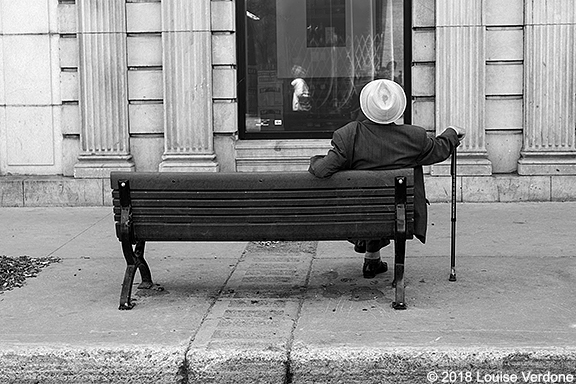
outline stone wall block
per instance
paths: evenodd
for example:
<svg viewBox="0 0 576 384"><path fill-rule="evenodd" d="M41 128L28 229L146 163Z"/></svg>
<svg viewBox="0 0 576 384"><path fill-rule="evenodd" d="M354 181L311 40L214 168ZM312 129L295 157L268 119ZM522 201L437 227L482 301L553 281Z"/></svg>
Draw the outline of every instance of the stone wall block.
<svg viewBox="0 0 576 384"><path fill-rule="evenodd" d="M161 10L161 2L134 2L132 3L126 3L126 21L128 33L149 33L160 32L162 27Z"/></svg>
<svg viewBox="0 0 576 384"><path fill-rule="evenodd" d="M486 33L486 60L505 60L509 61L516 60L520 61L523 60L524 36L522 29L518 28L519 29L500 29L488 30Z"/></svg>
<svg viewBox="0 0 576 384"><path fill-rule="evenodd" d="M4 178L0 179L0 207L20 207L24 205L23 194L24 189L23 184L23 179L18 177L14 178Z"/></svg>
<svg viewBox="0 0 576 384"><path fill-rule="evenodd" d="M162 156L164 148L164 141L162 137L131 137L131 143L132 153L134 154L135 162L135 167L137 172L154 172L158 170L158 167L162 160Z"/></svg>
<svg viewBox="0 0 576 384"><path fill-rule="evenodd" d="M61 71L60 74L60 96L62 101L66 102L68 101L73 102L78 101L79 97L79 79L78 72L74 71Z"/></svg>
<svg viewBox="0 0 576 384"><path fill-rule="evenodd" d="M81 180L69 178L32 178L24 180L24 206L101 206L103 202L102 187L103 179L85 179Z"/></svg>
<svg viewBox="0 0 576 384"><path fill-rule="evenodd" d="M435 104L434 100L418 100L413 103L413 123L422 127L423 127L429 131L434 131L435 123Z"/></svg>
<svg viewBox="0 0 576 384"><path fill-rule="evenodd" d="M131 36L127 38L127 46L128 66L133 67L160 67L162 64L162 44L161 37L157 35L143 35L141 36Z"/></svg>
<svg viewBox="0 0 576 384"><path fill-rule="evenodd" d="M498 95L502 96L509 95L522 95L523 91L524 74L522 65L517 64L500 63L486 66L486 94L493 96L494 95Z"/></svg>
<svg viewBox="0 0 576 384"><path fill-rule="evenodd" d="M238 111L238 103L231 101L218 101L213 103L214 119L214 131L220 133L236 133L238 130L238 121L237 117Z"/></svg>
<svg viewBox="0 0 576 384"><path fill-rule="evenodd" d="M5 158L8 166L17 174L18 170L25 174L28 167L35 167L37 173L43 167L48 167L48 171L53 171L49 168L59 162L54 147L59 138L55 136L54 129L52 123L54 116L54 108L50 106L9 106L5 108L5 119L2 123L11 128L6 130L5 145Z"/></svg>
<svg viewBox="0 0 576 384"><path fill-rule="evenodd" d="M519 132L495 131L486 135L487 149L491 160L494 173L505 173L507 174L516 172L517 168L517 161L520 156L520 152L522 144L522 136Z"/></svg>
<svg viewBox="0 0 576 384"><path fill-rule="evenodd" d="M20 1L2 1L0 16L1 20L0 24L3 28L3 32L7 34L45 34L49 32L49 6L48 1L27 1L24 7Z"/></svg>
<svg viewBox="0 0 576 384"><path fill-rule="evenodd" d="M163 134L164 130L163 123L164 119L163 112L163 104L156 104L145 103L141 104L132 104L129 106L130 126L130 134Z"/></svg>
<svg viewBox="0 0 576 384"><path fill-rule="evenodd" d="M452 196L452 178L443 176L425 176L425 185L426 195L427 199L431 202L451 202ZM457 192L456 201L462 201L462 178L457 176Z"/></svg>
<svg viewBox="0 0 576 384"><path fill-rule="evenodd" d="M413 27L434 27L435 25L436 8L435 7L435 0L414 0L412 5L413 9Z"/></svg>
<svg viewBox="0 0 576 384"><path fill-rule="evenodd" d="M435 50L435 35L434 31L424 30L426 31L414 31L413 34L413 58L412 58L414 62L434 62L436 53Z"/></svg>
<svg viewBox="0 0 576 384"><path fill-rule="evenodd" d="M487 26L511 26L522 25L524 22L524 9L523 9L525 0L509 0L505 1L499 0L484 0L485 22Z"/></svg>
<svg viewBox="0 0 576 384"><path fill-rule="evenodd" d="M79 64L78 62L79 54L79 46L78 39L74 37L64 37L59 39L59 50L60 68L77 68Z"/></svg>
<svg viewBox="0 0 576 384"><path fill-rule="evenodd" d="M127 75L128 87L128 93L131 100L146 101L150 100L154 101L163 99L163 74L161 70L155 69L146 69L144 70L137 70L129 71Z"/></svg>
<svg viewBox="0 0 576 384"><path fill-rule="evenodd" d="M236 51L235 47L236 41L236 36L233 34L225 33L223 34L214 34L212 37L212 59L213 65L234 65L237 63L236 56Z"/></svg>
<svg viewBox="0 0 576 384"><path fill-rule="evenodd" d="M504 202L527 201L550 201L551 197L551 182L550 177L544 176L518 177L508 176L494 177L498 188L499 201Z"/></svg>
<svg viewBox="0 0 576 384"><path fill-rule="evenodd" d="M236 76L236 72L233 68L227 67L216 67L213 71L213 79L214 77L213 90L214 92L213 97L217 99L234 99L237 97Z"/></svg>
<svg viewBox="0 0 576 384"><path fill-rule="evenodd" d="M9 75L3 75L5 103L15 105L48 105L52 103L51 64L51 53L50 38L47 34L40 35L3 35L2 40L4 61L3 66L4 73Z"/></svg>
<svg viewBox="0 0 576 384"><path fill-rule="evenodd" d="M77 24L76 9L76 4L60 3L58 6L58 32L62 34L74 34L78 32Z"/></svg>
<svg viewBox="0 0 576 384"><path fill-rule="evenodd" d="M486 129L489 130L499 129L497 130L509 129L513 129L521 131L523 128L523 100L520 98L492 98L486 100Z"/></svg>
<svg viewBox="0 0 576 384"><path fill-rule="evenodd" d="M567 175L565 176L551 176L551 201L576 201L576 176Z"/></svg>
<svg viewBox="0 0 576 384"><path fill-rule="evenodd" d="M479 177L462 177L462 200L465 202L494 202L499 201L499 197L498 186L493 177L485 176Z"/></svg>
<svg viewBox="0 0 576 384"><path fill-rule="evenodd" d="M412 70L413 74L412 87L412 95L415 97L430 97L434 96L435 92L435 71L436 69L434 65L426 64L421 65L417 65L413 66Z"/></svg>
<svg viewBox="0 0 576 384"><path fill-rule="evenodd" d="M231 32L235 31L236 27L235 22L236 19L235 14L235 2L226 0L224 1L211 1L211 31L227 32Z"/></svg>

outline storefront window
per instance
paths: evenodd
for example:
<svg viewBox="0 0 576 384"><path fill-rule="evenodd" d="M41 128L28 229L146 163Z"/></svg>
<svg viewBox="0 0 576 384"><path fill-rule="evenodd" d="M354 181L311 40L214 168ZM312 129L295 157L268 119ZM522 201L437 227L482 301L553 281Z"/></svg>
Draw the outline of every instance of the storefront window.
<svg viewBox="0 0 576 384"><path fill-rule="evenodd" d="M304 138L330 137L333 131L351 120L358 118L359 110L358 96L362 87L371 80L381 78L393 79L404 87L409 96L410 70L410 36L409 0L238 0L238 67L241 138L279 138L283 137ZM403 119L408 122L409 110Z"/></svg>

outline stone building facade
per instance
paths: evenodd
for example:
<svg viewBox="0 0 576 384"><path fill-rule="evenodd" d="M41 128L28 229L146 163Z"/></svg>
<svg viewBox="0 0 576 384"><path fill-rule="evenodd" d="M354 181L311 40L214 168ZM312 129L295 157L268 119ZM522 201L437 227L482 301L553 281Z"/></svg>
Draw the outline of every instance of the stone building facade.
<svg viewBox="0 0 576 384"><path fill-rule="evenodd" d="M111 204L107 177L110 170L235 172L305 170L310 156L325 153L330 146L329 139L239 139L237 78L236 5L235 0L32 0L26 1L0 0L0 206ZM412 122L436 133L453 123L467 128L469 133L459 151L459 200L467 202L488 201L551 201L576 199L576 2L570 0L412 0ZM448 201L451 188L448 163L426 167L429 200Z"/></svg>

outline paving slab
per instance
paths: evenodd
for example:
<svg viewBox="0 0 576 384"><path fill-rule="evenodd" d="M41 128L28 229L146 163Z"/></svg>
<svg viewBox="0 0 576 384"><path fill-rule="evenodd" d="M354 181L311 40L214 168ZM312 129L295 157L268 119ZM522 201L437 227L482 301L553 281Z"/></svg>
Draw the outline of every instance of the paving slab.
<svg viewBox="0 0 576 384"><path fill-rule="evenodd" d="M0 230L2 234L2 241L0 255L13 256L27 255L33 257L41 257L48 256L81 234L89 230L102 219L112 223L111 208L96 207L74 208L41 208L21 208L1 208ZM108 235L102 239L111 240Z"/></svg>

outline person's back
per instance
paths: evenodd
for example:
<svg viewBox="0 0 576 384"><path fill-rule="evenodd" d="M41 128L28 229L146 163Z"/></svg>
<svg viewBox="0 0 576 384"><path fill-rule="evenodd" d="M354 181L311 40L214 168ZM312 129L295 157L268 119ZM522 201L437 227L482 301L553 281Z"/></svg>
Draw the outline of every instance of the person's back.
<svg viewBox="0 0 576 384"><path fill-rule="evenodd" d="M359 123L361 124L357 129L352 167L354 169L393 169L417 166L419 158L426 143L426 131L421 127L410 125L397 125L393 123L384 128L367 120Z"/></svg>
<svg viewBox="0 0 576 384"><path fill-rule="evenodd" d="M428 165L443 161L448 158L459 141L464 135L464 131L457 127L450 127L437 137L429 137L424 128L412 125L397 125L393 123L405 112L406 98L403 90L398 84L388 80L374 80L364 87L360 96L361 110L368 119L351 122L334 132L332 140L332 149L324 156L315 156L311 158L309 171L317 177L329 177L336 172L347 169L374 170L396 169L410 167L415 168L415 236L425 243L427 221L427 214L422 165ZM389 243L389 239L361 239L356 241L355 251L362 253L366 252L363 272L365 277L369 278L387 270L386 263L381 262L379 250Z"/></svg>

